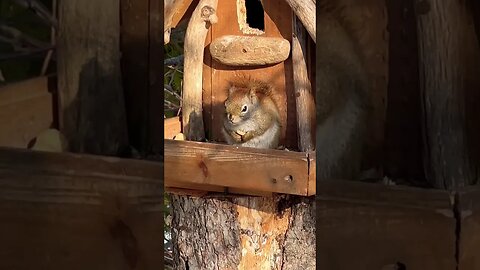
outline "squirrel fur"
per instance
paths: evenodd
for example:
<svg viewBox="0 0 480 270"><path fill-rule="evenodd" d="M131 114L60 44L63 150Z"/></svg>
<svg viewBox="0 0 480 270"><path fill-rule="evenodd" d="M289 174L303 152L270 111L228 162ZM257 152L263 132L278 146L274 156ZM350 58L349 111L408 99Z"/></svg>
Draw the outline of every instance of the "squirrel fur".
<svg viewBox="0 0 480 270"><path fill-rule="evenodd" d="M274 92L271 85L263 81L245 77L243 77L235 81L232 81L228 90L228 96L225 102L225 112L223 122L222 134L228 144L246 147L269 149L278 148L281 131L280 117L279 110L272 96Z"/></svg>
<svg viewBox="0 0 480 270"><path fill-rule="evenodd" d="M368 98L369 85L368 76L363 65L359 47L335 14L327 12L320 12L317 28L316 95L316 151L317 173L317 179L341 179L352 180L360 178L363 147L365 139L367 119L367 111L369 107Z"/></svg>

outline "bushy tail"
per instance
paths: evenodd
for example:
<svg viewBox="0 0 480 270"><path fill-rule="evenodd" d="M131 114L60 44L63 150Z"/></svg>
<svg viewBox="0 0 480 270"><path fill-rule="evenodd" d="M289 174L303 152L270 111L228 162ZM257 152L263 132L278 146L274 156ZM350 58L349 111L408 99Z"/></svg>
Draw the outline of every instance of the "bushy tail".
<svg viewBox="0 0 480 270"><path fill-rule="evenodd" d="M323 15L318 26L317 43L317 110L316 146L317 164L317 179L356 179L360 173L364 140L366 125L368 97L368 79L355 45L349 36L339 23L331 17Z"/></svg>

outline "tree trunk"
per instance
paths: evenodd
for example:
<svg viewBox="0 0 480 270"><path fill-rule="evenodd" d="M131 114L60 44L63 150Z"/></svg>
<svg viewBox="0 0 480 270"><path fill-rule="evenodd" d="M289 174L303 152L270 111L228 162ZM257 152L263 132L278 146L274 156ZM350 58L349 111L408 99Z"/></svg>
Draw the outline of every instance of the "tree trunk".
<svg viewBox="0 0 480 270"><path fill-rule="evenodd" d="M91 1L87 4L83 1L77 0L60 1L59 6L58 67L58 81L60 104L60 128L67 138L72 152L86 152L96 154L117 155L127 147L128 142L124 101L121 82L120 59L120 39L119 0Z"/></svg>
<svg viewBox="0 0 480 270"><path fill-rule="evenodd" d="M296 269L315 270L315 221L313 203L313 198L306 198L285 196L263 197L250 197L242 196L228 197L224 196L206 197L192 197L172 195L172 239L175 265L175 269L223 269Z"/></svg>
<svg viewBox="0 0 480 270"><path fill-rule="evenodd" d="M478 133L478 119L473 122L473 110L477 111L474 116L478 116L478 94L479 90L478 69L479 51L471 16L464 2L452 1L431 0L431 1L416 1L416 11L418 18L418 33L423 115L424 115L425 167L427 180L437 188L455 189L474 183L477 177L476 172L477 165L472 157L478 154L478 137L474 138L474 133Z"/></svg>

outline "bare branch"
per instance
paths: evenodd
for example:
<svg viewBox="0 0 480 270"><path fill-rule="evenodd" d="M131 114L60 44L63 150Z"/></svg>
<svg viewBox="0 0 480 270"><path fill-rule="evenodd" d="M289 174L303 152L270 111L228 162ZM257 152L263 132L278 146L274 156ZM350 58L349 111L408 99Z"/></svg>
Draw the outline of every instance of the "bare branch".
<svg viewBox="0 0 480 270"><path fill-rule="evenodd" d="M0 54L0 61L7 60L16 59L25 57L29 57L37 54L41 54L49 51L55 48L50 46L49 47L36 49L24 50L23 52L15 53L8 53Z"/></svg>
<svg viewBox="0 0 480 270"><path fill-rule="evenodd" d="M21 31L2 22L0 22L0 36L1 36L3 40L10 40L9 44L10 43L15 43L19 45L26 43L33 47L42 48L49 46L49 44L31 37L21 32Z"/></svg>
<svg viewBox="0 0 480 270"><path fill-rule="evenodd" d="M176 66L183 65L184 57L183 55L180 55L175 57L169 58L164 60L164 65L172 66Z"/></svg>
<svg viewBox="0 0 480 270"><path fill-rule="evenodd" d="M58 24L57 20L56 19L44 5L40 2L36 0L12 0L12 1L21 6L30 9L46 23L56 28L57 28Z"/></svg>

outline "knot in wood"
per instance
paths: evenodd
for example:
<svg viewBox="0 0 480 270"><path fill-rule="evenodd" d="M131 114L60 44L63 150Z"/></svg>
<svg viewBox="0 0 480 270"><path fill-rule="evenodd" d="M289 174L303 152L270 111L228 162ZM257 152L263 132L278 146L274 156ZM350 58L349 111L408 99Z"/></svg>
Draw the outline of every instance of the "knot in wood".
<svg viewBox="0 0 480 270"><path fill-rule="evenodd" d="M207 5L207 6L202 7L201 12L201 17L204 21L209 22L212 24L216 23L217 21L217 17L215 14L215 8L212 7Z"/></svg>

